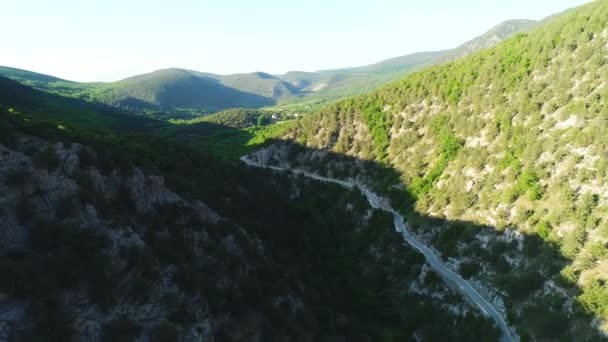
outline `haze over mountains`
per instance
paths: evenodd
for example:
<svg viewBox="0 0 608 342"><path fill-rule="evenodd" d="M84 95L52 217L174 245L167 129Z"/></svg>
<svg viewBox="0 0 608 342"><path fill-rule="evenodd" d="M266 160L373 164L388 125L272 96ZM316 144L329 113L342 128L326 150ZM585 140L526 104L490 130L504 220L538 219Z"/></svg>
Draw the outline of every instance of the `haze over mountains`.
<svg viewBox="0 0 608 342"><path fill-rule="evenodd" d="M291 71L283 75L272 75L260 72L242 74L220 75L176 68L160 70L110 83L81 83L64 80L55 77L7 67L0 67L0 75L17 80L41 90L67 94L85 99L135 111L168 112L167 117L179 117L184 118L236 107L251 108L298 103L311 104L316 108L321 104L337 98L365 92L410 73L432 65L455 59L494 45L518 32L526 31L536 25L536 21L526 20L510 20L496 26L484 34L469 41L456 48L442 51L416 53L386 60L369 66L312 72ZM304 107L295 107L300 110Z"/></svg>

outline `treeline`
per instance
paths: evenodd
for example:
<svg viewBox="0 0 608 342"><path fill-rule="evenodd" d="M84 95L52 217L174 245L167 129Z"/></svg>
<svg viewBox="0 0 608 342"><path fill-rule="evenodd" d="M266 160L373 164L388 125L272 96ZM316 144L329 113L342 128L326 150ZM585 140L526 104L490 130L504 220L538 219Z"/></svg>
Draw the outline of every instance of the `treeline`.
<svg viewBox="0 0 608 342"><path fill-rule="evenodd" d="M212 114L193 119L185 120L171 120L172 123L179 124L186 124L190 125L202 122L208 122L233 128L242 129L254 126L264 126L272 122L272 113L266 111L254 109L235 108L222 111Z"/></svg>

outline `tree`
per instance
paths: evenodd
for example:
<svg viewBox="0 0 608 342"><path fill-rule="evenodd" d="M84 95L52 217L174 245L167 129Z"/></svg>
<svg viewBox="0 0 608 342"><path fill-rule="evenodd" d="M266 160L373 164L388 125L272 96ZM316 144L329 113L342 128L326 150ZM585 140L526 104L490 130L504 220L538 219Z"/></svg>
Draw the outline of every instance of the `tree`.
<svg viewBox="0 0 608 342"><path fill-rule="evenodd" d="M60 164L60 161L55 149L50 145L35 154L32 160L35 167L40 169L53 170L57 168Z"/></svg>

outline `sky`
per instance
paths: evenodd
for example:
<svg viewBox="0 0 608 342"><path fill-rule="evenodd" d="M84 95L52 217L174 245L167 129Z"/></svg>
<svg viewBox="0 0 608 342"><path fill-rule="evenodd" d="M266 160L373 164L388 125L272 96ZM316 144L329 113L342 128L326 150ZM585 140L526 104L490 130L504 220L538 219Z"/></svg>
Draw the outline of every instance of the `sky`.
<svg viewBox="0 0 608 342"><path fill-rule="evenodd" d="M176 67L221 74L260 71L277 74L292 70L311 71L364 65L414 52L449 49L477 36L504 20L525 18L537 20L554 13L589 2L589 0L292 0L6 0L0 0L0 65L26 69L76 81L111 81L164 68Z"/></svg>

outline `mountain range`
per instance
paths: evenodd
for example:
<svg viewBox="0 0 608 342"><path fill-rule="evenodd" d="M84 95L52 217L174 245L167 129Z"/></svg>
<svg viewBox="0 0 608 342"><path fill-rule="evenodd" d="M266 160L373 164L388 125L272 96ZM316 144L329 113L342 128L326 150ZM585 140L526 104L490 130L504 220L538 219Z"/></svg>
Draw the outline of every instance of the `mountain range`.
<svg viewBox="0 0 608 342"><path fill-rule="evenodd" d="M510 20L496 26L484 34L453 49L440 51L415 53L360 67L310 72L291 71L283 75L276 75L260 72L226 75L220 75L176 68L160 70L111 83L83 83L68 81L55 77L7 67L0 67L0 75L19 81L38 89L64 95L68 95L134 112L145 112L152 116L160 116L164 118L186 118L229 108L256 108L268 106L296 104L295 108L299 111L303 110L307 111L329 101L342 97L365 92L420 69L464 56L478 50L487 48L518 32L527 31L538 23L530 20Z"/></svg>

